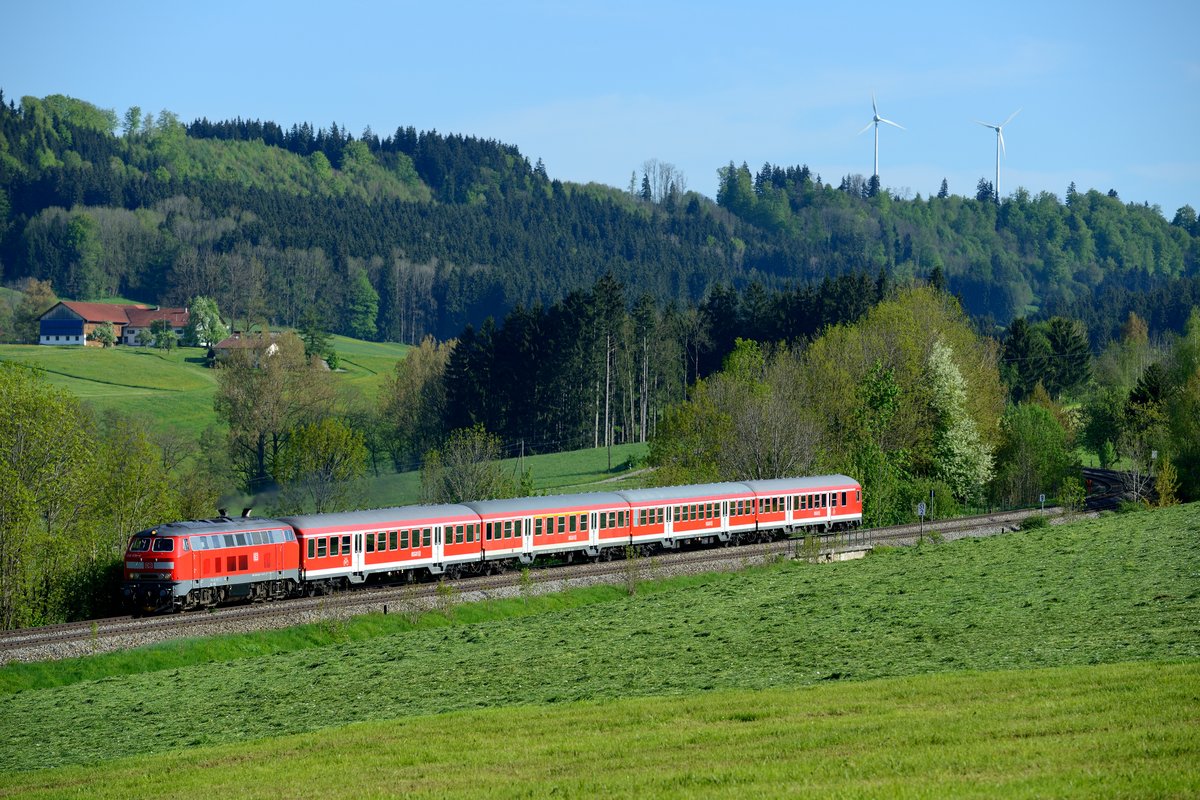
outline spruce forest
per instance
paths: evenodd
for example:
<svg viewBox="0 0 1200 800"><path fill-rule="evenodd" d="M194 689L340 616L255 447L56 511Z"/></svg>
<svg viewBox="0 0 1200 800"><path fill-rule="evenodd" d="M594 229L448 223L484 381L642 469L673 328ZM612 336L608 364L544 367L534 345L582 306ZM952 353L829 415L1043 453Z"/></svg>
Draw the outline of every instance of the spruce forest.
<svg viewBox="0 0 1200 800"><path fill-rule="evenodd" d="M85 485L62 470L38 484L36 464L12 442L36 428L45 447L81 469L163 456L134 424L109 419L97 433L78 404L9 364L0 370L0 401L29 417L0 424L0 479L16 488L0 501L11 545L60 536L94 511L88 551L36 569L15 545L0 551L0 569L12 592L0 600L5 628L83 615L108 591L121 542L137 526L212 508L223 484L249 491L311 482L311 452L338 453L338 482L383 469L446 468L455 449L471 445L492 456L648 441L652 480L662 483L771 477L815 471L844 472L864 482L871 524L910 520L917 500L931 497L939 517L965 508L1032 503L1043 492L1068 504L1079 502L1081 460L1128 470L1134 501L1166 503L1200 497L1200 222L1192 206L1172 211L1122 200L1117 189L1064 187L1064 196L1022 190L998 199L987 179L960 195L944 183L925 196L897 197L861 175L821 176L803 165L713 165L720 182L715 201L687 189L687 179L666 162L647 161L624 188L563 183L512 145L467 135L399 128L388 135L263 120L183 121L169 112L111 111L65 96L9 100L0 93L0 284L0 342L36 342L36 318L58 299L130 301L166 305L215 305L232 329L290 330L270 368L236 359L218 371L215 407L224 427L153 475L155 503L79 498L68 514L53 489ZM328 355L327 333L413 345L373 403L348 400L311 357ZM337 507L344 497L280 493L281 510ZM55 576L88 575L83 597L47 591ZM523 487L494 485L479 490L494 495ZM252 413L270 395L272 414Z"/></svg>

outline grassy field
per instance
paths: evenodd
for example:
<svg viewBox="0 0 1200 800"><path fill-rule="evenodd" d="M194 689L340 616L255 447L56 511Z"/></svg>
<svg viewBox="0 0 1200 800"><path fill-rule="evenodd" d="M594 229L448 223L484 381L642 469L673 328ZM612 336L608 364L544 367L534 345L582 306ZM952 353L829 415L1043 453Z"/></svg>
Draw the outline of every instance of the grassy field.
<svg viewBox="0 0 1200 800"><path fill-rule="evenodd" d="M934 675L789 689L716 691L687 696L481 710L361 724L246 743L194 747L148 758L139 754L94 766L0 775L0 796L117 798L240 797L696 797L700 796L903 797L1187 797L1200 793L1200 739L1195 718L1200 672L1196 664L1134 664Z"/></svg>
<svg viewBox="0 0 1200 800"><path fill-rule="evenodd" d="M613 446L610 470L607 449L600 448L506 459L501 462L501 468L517 477L524 468L531 472L535 490L546 493L566 493L615 490L626 488L641 488L645 474L636 467L648 452L648 445L635 443ZM420 488L420 472L410 471L401 473L385 472L378 476L370 476L363 481L365 508L418 503Z"/></svg>
<svg viewBox="0 0 1200 800"><path fill-rule="evenodd" d="M62 687L23 668L5 667L0 713L8 733L0 743L0 771L102 765L137 779L147 764L107 764L130 753L153 754L243 741L245 747L171 756L199 771L214 760L256 773L255 751L273 763L294 760L302 775L313 752L325 753L348 769L356 749L340 750L350 724L374 721L395 732L395 749L453 758L453 748L430 745L421 730L459 731L461 741L474 741L476 720L537 719L567 704L595 704L565 710L562 725L597 730L592 714L617 723L627 709L669 707L612 704L650 697L679 697L684 709L712 693L795 692L804 687L922 675L1077 667L1062 673L1066 697L1084 697L1099 673L1086 667L1129 662L1176 662L1182 688L1143 685L1145 678L1126 677L1142 727L1102 714L1086 725L1051 702L1021 702L1020 697L1037 695L1037 678L983 676L982 703L1004 705L1015 692L1014 725L1029 714L1025 743L977 735L964 758L981 765L990 746L1001 763L1025 763L1022 748L1054 744L1064 755L1046 758L1055 782L1024 785L1022 769L997 767L984 784L1027 794L1087 793L1097 780L1142 774L1106 761L1114 752L1163 750L1168 764L1194 763L1200 690L1195 666L1200 652L1200 505L1046 527L1013 535L877 553L863 561L824 566L790 563L747 572L639 585L633 596L618 589L527 606L519 600L458 607L452 618L412 622L400 614L322 625L288 642L273 634L205 655L206 642L158 647L143 659L106 657L58 666L76 678ZM899 691L952 717L954 703L923 696L937 689L919 680L887 685L906 689L824 689L794 696L825 703L823 691L861 691L857 714L868 732L897 709L871 696ZM808 736L798 719L769 720L773 701L747 699L746 719L785 742ZM547 781L528 791L540 795L559 783L586 794L593 771L528 772L497 769L514 780ZM903 781L907 765L929 757L937 727L876 767ZM662 776L656 761L670 754L656 749L629 766L636 774L613 791L636 793ZM539 758L587 756L588 748L561 739L545 740L535 727L527 741ZM12 778L13 786L71 785L68 771ZM739 783L721 782L663 789L671 793L735 792ZM635 564L642 578L654 577L653 558ZM772 748L764 766L769 776L784 748ZM1028 695L996 687L1029 680ZM1187 723L1176 739L1166 737L1180 714ZM484 711L455 724L441 715ZM883 784L868 783L858 790L890 795ZM246 791L271 793L276 787L251 783ZM916 732L911 723L896 722L896 732ZM1087 782L1070 783L1078 766ZM389 793L382 783L365 793ZM1150 766L1157 781L1170 775Z"/></svg>
<svg viewBox="0 0 1200 800"><path fill-rule="evenodd" d="M47 381L70 392L100 410L114 409L145 417L159 428L171 428L197 438L208 426L219 422L212 405L216 386L216 373L204 365L205 350L201 348L179 348L169 352L137 347L92 348L25 345L0 345L0 359L28 364L42 369ZM361 342L333 336L334 345L343 358L339 375L343 383L358 390L366 401L374 405L384 377L410 348L401 344Z"/></svg>

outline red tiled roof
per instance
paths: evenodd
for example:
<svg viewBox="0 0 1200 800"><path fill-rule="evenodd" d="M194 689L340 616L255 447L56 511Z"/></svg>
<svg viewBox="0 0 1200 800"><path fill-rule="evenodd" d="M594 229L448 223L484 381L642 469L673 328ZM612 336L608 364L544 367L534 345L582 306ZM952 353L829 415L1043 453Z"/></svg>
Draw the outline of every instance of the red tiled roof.
<svg viewBox="0 0 1200 800"><path fill-rule="evenodd" d="M61 301L61 305L66 307L90 323L111 322L111 323L128 324L129 320L127 310L131 309L146 308L142 306L135 306L69 301Z"/></svg>
<svg viewBox="0 0 1200 800"><path fill-rule="evenodd" d="M161 319L169 321L173 328L182 328L187 326L190 314L186 308L152 308L130 307L126 306L126 311L129 325L136 327L149 327L152 322Z"/></svg>

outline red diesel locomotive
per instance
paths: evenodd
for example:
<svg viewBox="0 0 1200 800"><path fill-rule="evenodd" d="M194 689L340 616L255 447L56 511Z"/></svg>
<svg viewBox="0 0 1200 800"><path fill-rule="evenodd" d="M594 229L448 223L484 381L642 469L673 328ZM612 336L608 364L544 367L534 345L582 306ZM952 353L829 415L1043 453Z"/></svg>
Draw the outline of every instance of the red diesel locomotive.
<svg viewBox="0 0 1200 800"><path fill-rule="evenodd" d="M630 546L675 549L686 543L737 542L772 538L815 527L824 529L862 524L862 491L858 482L844 474L547 496L284 517L279 519L220 518L166 524L134 534L126 551L124 595L136 612L206 607L234 599L271 600L326 591L377 577L411 579L418 574L477 573L499 569L506 563L532 563L538 556L562 554L606 559Z"/></svg>

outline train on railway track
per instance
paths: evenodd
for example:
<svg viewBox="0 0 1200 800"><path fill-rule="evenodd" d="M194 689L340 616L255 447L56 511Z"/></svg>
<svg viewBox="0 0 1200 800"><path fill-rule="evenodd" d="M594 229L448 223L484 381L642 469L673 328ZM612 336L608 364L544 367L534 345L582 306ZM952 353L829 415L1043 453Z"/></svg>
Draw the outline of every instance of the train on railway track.
<svg viewBox="0 0 1200 800"><path fill-rule="evenodd" d="M827 530L862 524L862 486L844 474L544 496L269 518L220 516L216 518L166 523L132 535L124 557L123 597L134 614L209 607L232 600L275 600L322 593L370 581L410 581L421 577L488 573L550 556L608 559L634 548L642 552L688 545L764 541L811 529Z"/></svg>

